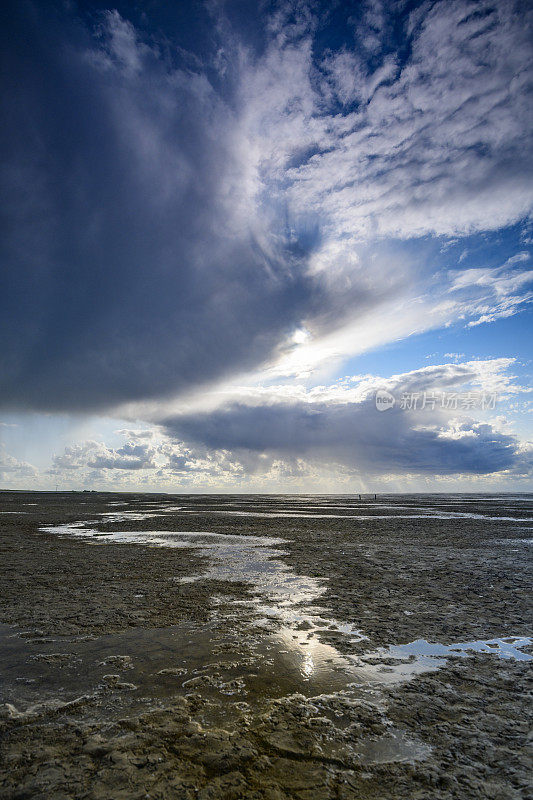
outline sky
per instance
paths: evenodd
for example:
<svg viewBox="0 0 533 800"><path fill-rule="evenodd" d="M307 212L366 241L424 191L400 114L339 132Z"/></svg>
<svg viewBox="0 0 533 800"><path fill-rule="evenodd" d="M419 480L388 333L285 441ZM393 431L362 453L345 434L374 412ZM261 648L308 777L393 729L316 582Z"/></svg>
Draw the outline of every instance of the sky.
<svg viewBox="0 0 533 800"><path fill-rule="evenodd" d="M2 26L2 252L0 265L0 488L188 492L513 492L533 489L533 126L533 5L509 0L222 2L18 2L8 3Z"/></svg>

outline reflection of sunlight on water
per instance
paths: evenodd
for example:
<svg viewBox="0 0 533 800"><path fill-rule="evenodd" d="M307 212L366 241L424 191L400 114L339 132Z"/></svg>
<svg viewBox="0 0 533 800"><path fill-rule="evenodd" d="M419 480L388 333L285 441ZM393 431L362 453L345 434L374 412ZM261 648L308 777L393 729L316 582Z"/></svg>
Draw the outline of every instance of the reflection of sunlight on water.
<svg viewBox="0 0 533 800"><path fill-rule="evenodd" d="M297 670L304 681L313 680L326 685L331 679L333 671L339 674L340 682L347 683L347 676L352 675L353 669L353 664L350 658L341 654L334 646L321 642L316 634L316 630L303 632L285 625L274 633L273 637L277 644L279 653L283 655L288 667Z"/></svg>
<svg viewBox="0 0 533 800"><path fill-rule="evenodd" d="M302 665L301 670L304 676L308 678L312 676L314 672L314 663L312 655L308 652L304 657Z"/></svg>

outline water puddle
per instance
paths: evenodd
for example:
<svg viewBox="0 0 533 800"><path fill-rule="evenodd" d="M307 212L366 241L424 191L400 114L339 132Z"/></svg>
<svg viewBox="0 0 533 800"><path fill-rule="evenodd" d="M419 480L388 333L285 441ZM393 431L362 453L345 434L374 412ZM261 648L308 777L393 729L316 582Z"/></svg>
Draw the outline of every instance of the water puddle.
<svg viewBox="0 0 533 800"><path fill-rule="evenodd" d="M124 511L102 512L98 515L103 523L113 523L125 521L142 521L151 518L165 516L165 514L175 510L181 510L178 508L174 508L167 511Z"/></svg>
<svg viewBox="0 0 533 800"><path fill-rule="evenodd" d="M357 751L360 755L361 764L411 763L426 758L431 754L431 747L420 742L415 741L403 732L394 730L386 736L362 741L358 743Z"/></svg>
<svg viewBox="0 0 533 800"><path fill-rule="evenodd" d="M408 656L425 657L448 657L454 655L467 656L470 652L493 653L502 658L509 658L517 660L533 660L533 656L522 652L519 648L528 646L532 643L532 639L528 637L514 637L510 637L481 640L445 645L438 643L431 643L421 639L405 645L394 645L389 647L387 652L392 656L404 657Z"/></svg>
<svg viewBox="0 0 533 800"><path fill-rule="evenodd" d="M208 558L208 568L200 574L176 579L176 583L189 583L208 579L249 584L257 596L253 601L240 601L235 617L245 611L250 625L269 634L282 654L304 681L319 674L346 673L361 683L389 683L408 679L421 672L440 668L446 658L456 655L467 655L472 652L487 652L506 658L529 661L532 657L520 650L533 641L526 637L511 637L445 645L424 640L382 648L363 657L342 655L333 645L323 641L340 635L354 644L366 639L364 632L351 625L331 618L315 603L326 590L326 584L308 576L298 574L280 559L286 553L282 548L286 542L283 538L225 534L202 531L175 532L161 531L104 532L86 527L90 522L77 523L43 528L46 532L87 538L99 543L114 542L177 548L193 547ZM222 617L227 621L232 616L226 608Z"/></svg>
<svg viewBox="0 0 533 800"><path fill-rule="evenodd" d="M315 519L337 519L367 521L417 519L440 520L480 520L506 522L529 522L532 518L522 518L498 516L491 516L466 512L443 512L431 511L415 514L334 514L308 513L304 511L291 510L275 511L253 511L222 509L211 509L207 512L203 510L183 508L182 513L194 515L217 514L230 516L264 518L292 518Z"/></svg>
<svg viewBox="0 0 533 800"><path fill-rule="evenodd" d="M215 533L207 531L101 531L93 520L40 528L46 532L64 536L82 537L96 545L117 543L176 548L194 548L207 559L207 567L201 574L172 579L176 586L208 579L249 585L253 599L212 598L211 622L201 628L184 624L163 629L136 629L114 636L102 636L92 641L58 641L36 645L40 651L28 653L28 644L3 636L2 652L10 664L5 675L13 686L23 655L28 682L24 688L29 699L37 697L44 686L59 691L77 690L89 675L94 686L103 686L116 671L117 684L126 687L124 691L155 696L200 692L206 698L232 697L237 703L252 704L303 695L314 703L327 694L338 704L354 698L379 706L383 688L412 679L416 675L442 668L451 657L466 657L472 653L493 653L496 657L530 661L533 657L521 650L532 643L531 637L513 636L452 644L432 643L422 639L406 644L394 644L358 655L346 653L346 643L359 644L368 637L353 625L334 619L318 604L328 584L297 572L283 562L285 539L277 537ZM357 756L362 762L384 763L424 757L429 750L423 744L406 739L401 731L388 731L383 736L358 743ZM121 515L130 520L145 519L160 512L119 512L105 512L104 521L118 521ZM254 516L291 516L287 514L250 512ZM334 646L342 639L343 648Z"/></svg>

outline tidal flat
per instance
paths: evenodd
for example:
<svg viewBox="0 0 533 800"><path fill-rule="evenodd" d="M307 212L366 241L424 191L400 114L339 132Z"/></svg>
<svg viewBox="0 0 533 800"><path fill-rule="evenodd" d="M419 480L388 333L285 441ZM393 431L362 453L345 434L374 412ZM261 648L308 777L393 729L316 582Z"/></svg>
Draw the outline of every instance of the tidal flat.
<svg viewBox="0 0 533 800"><path fill-rule="evenodd" d="M479 798L506 800L530 797L532 696L532 586L533 495L479 495L279 496L0 492L0 669L0 798L236 800L416 799Z"/></svg>

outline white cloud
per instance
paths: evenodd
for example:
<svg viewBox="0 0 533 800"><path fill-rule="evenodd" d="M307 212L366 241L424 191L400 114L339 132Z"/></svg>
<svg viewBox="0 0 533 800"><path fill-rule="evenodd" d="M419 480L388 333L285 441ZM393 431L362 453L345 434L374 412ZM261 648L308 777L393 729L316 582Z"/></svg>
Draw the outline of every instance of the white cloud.
<svg viewBox="0 0 533 800"><path fill-rule="evenodd" d="M519 14L511 3L440 2L417 10L418 21L406 26L411 55L401 67L394 56L385 55L380 65L369 70L364 53L346 48L317 63L311 59L312 30L284 40L274 39L264 56L246 68L242 80L242 115L259 189L267 184L271 192L279 181L296 220L313 212L321 216L327 237L347 239L347 251L359 241L385 235L405 238L433 233L450 236L505 226L528 214L531 208L527 79L532 57L525 8Z"/></svg>
<svg viewBox="0 0 533 800"><path fill-rule="evenodd" d="M515 272L505 271L504 267L498 268L472 268L450 274L452 281L449 291L455 291L472 287L488 287L499 297L507 297L511 296L527 284L533 282L533 270L522 272ZM507 263L511 262L510 258Z"/></svg>
<svg viewBox="0 0 533 800"><path fill-rule="evenodd" d="M11 486L15 486L19 484L27 484L28 478L35 478L37 471L35 467L26 461L20 460L7 452L3 443L0 443L0 481L4 481Z"/></svg>
<svg viewBox="0 0 533 800"><path fill-rule="evenodd" d="M52 472L57 474L67 470L77 470L81 468L89 468L99 470L150 470L155 469L157 465L154 459L157 450L152 446L145 444L139 444L135 442L127 442L120 448L110 448L102 442L89 440L83 443L67 446L63 454L54 456Z"/></svg>
<svg viewBox="0 0 533 800"><path fill-rule="evenodd" d="M359 50L366 28L374 50L387 46L391 10L370 4L358 25L354 48L326 54L322 61L312 58L313 25L305 28L305 16L282 37L276 36L261 58L244 60L241 85L241 118L244 154L248 162L250 198L284 210L296 240L316 225L320 240L308 263L311 273L320 279L323 295L323 311L306 322L312 341L283 358L277 374L304 376L319 363L354 354L422 331L466 320L471 326L514 314L533 297L523 289L533 276L508 269L527 259L527 253L515 254L501 269L470 271L436 280L432 263L416 266L407 259L381 254L379 243L384 237L413 238L429 235L453 237L508 226L530 213L532 169L527 78L533 60L525 16L530 13L509 3L440 2L420 7L405 24L411 56L402 65L388 53L374 69L369 69L365 50ZM451 287L462 291L452 301L445 298Z"/></svg>

